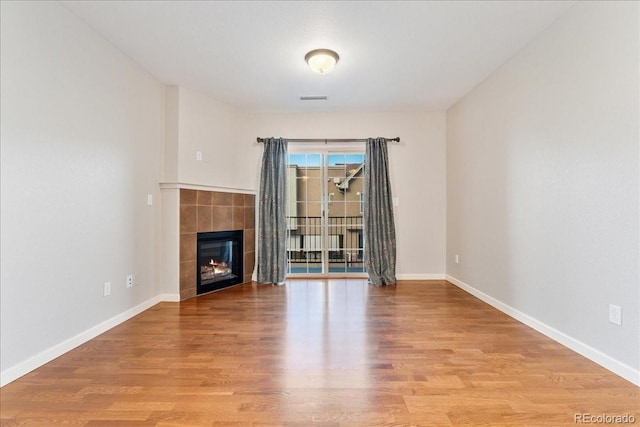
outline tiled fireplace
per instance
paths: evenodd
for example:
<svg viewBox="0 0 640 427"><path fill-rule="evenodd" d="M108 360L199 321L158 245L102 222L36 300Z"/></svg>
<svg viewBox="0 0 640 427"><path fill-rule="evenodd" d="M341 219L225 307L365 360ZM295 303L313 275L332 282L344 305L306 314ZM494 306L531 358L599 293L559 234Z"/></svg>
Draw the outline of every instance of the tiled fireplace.
<svg viewBox="0 0 640 427"><path fill-rule="evenodd" d="M255 262L255 195L201 190L179 189L180 207L179 219L180 227L180 247L179 254L180 300L196 297L197 275L197 239L198 233L204 233L222 231L243 230L243 283L250 282Z"/></svg>

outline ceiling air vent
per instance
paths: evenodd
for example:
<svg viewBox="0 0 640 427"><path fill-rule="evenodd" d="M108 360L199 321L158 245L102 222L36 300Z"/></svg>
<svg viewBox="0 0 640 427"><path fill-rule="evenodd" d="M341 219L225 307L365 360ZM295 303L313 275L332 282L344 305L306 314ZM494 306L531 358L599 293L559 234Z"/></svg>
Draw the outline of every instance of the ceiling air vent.
<svg viewBox="0 0 640 427"><path fill-rule="evenodd" d="M325 101L329 98L326 96L300 96L300 100L303 101Z"/></svg>

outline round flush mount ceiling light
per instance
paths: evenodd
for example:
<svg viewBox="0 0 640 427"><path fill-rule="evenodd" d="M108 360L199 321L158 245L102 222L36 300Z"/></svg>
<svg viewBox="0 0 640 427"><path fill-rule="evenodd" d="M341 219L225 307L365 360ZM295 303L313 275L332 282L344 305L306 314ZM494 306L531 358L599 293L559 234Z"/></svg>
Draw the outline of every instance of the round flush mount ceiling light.
<svg viewBox="0 0 640 427"><path fill-rule="evenodd" d="M305 55L305 60L313 71L319 74L324 74L328 73L333 70L335 66L339 59L338 53L328 49L316 49L309 52Z"/></svg>

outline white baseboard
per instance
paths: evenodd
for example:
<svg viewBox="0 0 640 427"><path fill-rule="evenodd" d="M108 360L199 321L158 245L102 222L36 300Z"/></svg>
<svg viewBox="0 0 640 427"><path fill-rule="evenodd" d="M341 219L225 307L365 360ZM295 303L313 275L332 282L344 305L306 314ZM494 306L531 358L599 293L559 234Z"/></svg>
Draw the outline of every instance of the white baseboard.
<svg viewBox="0 0 640 427"><path fill-rule="evenodd" d="M167 301L179 301L179 295L167 294L161 294L150 299L93 327L50 348L20 363L0 372L0 388L5 385L40 367L54 359L90 340L116 326L150 308L160 302Z"/></svg>
<svg viewBox="0 0 640 427"><path fill-rule="evenodd" d="M180 294L161 294L156 297L160 300L157 302L180 302Z"/></svg>
<svg viewBox="0 0 640 427"><path fill-rule="evenodd" d="M405 280L446 280L446 274L397 274L396 279L400 281Z"/></svg>
<svg viewBox="0 0 640 427"><path fill-rule="evenodd" d="M465 291L513 318L521 322L546 336L563 345L636 385L640 387L640 371L633 368L570 336L565 334L550 326L494 298L454 277L447 275L446 280Z"/></svg>

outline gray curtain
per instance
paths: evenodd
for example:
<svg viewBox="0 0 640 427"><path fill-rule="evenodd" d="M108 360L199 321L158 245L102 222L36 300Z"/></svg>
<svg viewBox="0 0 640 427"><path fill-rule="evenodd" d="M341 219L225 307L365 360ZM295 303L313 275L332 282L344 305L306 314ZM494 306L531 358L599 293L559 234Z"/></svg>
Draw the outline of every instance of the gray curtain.
<svg viewBox="0 0 640 427"><path fill-rule="evenodd" d="M369 138L366 147L364 190L365 204L363 223L365 242L365 263L370 282L377 286L395 284L396 242L392 196L388 168L388 157L387 142L385 138Z"/></svg>
<svg viewBox="0 0 640 427"><path fill-rule="evenodd" d="M264 144L260 184L258 233L257 281L263 283L281 284L285 279L287 262L286 257L286 207L287 185L287 140L282 139L266 138Z"/></svg>

